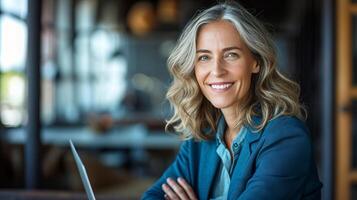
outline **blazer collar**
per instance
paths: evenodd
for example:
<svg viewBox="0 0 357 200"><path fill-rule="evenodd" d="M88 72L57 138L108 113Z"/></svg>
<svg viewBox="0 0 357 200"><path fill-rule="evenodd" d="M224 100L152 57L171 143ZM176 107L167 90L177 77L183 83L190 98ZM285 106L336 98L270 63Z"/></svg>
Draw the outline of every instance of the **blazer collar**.
<svg viewBox="0 0 357 200"><path fill-rule="evenodd" d="M245 139L246 139L249 144L249 145L256 141L260 139L262 131L255 131L253 127L249 126L248 127L247 126L248 132ZM254 125L255 124L259 124L261 121L261 117L255 116L253 116Z"/></svg>
<svg viewBox="0 0 357 200"><path fill-rule="evenodd" d="M260 139L262 131L255 131L253 127L249 126L246 126L247 130L248 129L247 133L245 137L245 139L248 143L250 147L251 145L251 144ZM224 132L226 124L225 123L223 115L222 115L218 121L216 134L224 134L221 132ZM254 116L252 117L254 124L258 124L261 122L262 118L259 116ZM219 142L219 137L220 136L216 135L216 145L217 147L220 143Z"/></svg>

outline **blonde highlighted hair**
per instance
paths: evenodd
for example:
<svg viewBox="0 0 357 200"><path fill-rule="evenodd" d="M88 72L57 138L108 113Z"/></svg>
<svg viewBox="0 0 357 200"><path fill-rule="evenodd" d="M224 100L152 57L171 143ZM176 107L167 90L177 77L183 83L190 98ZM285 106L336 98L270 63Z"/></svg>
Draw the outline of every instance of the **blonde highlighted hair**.
<svg viewBox="0 0 357 200"><path fill-rule="evenodd" d="M270 35L263 25L251 14L238 4L230 2L219 4L201 12L187 24L168 60L168 68L173 80L166 96L169 101L174 112L173 115L167 122L166 128L173 127L176 132L180 133L184 139L194 138L200 140L207 140L211 138L216 131L216 127L221 114L220 110L214 107L203 95L196 80L194 72L194 65L196 53L196 36L201 26L219 20L226 20L233 24L239 33L241 38L245 43L254 56L260 67L260 71L252 76L252 82L248 98L245 104L241 106L235 111L244 117L236 120L236 128L246 124L258 131L262 130L268 122L272 119L282 115L286 115L295 116L301 119L306 119L306 114L305 109L299 102L300 88L298 84L282 75L276 68L277 60L275 47ZM261 118L260 122L256 124L253 118L255 115Z"/></svg>

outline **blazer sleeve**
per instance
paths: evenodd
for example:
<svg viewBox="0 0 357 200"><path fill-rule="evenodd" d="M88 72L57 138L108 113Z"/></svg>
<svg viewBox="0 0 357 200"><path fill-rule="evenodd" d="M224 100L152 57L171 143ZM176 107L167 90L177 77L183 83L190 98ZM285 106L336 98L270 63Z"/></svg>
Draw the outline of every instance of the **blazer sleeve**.
<svg viewBox="0 0 357 200"><path fill-rule="evenodd" d="M182 177L187 181L190 183L191 177L189 169L190 164L189 166L190 149L192 144L192 140L188 140L188 141L183 142L177 155L175 160L174 161L166 170L163 174L154 184L154 185L145 192L142 197L142 200L160 200L160 199L164 200L164 193L161 187L162 184L165 183L167 178L170 177L174 179L179 178L177 177Z"/></svg>
<svg viewBox="0 0 357 200"><path fill-rule="evenodd" d="M272 200L301 199L304 191L304 180L308 177L312 159L311 144L308 131L303 123L296 119L292 120L283 120L271 126L265 133L263 145L258 154L256 160L256 168L254 173L247 183L244 192L237 198L240 200L254 200L259 199Z"/></svg>

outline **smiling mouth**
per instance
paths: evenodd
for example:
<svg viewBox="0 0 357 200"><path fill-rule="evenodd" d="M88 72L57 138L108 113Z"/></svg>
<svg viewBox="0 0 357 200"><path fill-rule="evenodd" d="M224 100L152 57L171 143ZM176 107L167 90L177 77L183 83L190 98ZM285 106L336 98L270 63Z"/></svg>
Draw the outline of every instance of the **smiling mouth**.
<svg viewBox="0 0 357 200"><path fill-rule="evenodd" d="M210 87L216 90L225 90L229 88L233 85L233 81L232 83L217 83L209 84Z"/></svg>

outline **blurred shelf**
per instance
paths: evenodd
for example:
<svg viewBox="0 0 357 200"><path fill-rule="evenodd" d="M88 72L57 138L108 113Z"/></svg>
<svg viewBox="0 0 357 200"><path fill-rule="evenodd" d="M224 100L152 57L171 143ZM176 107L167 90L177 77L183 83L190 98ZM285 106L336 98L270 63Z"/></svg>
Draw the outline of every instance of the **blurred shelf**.
<svg viewBox="0 0 357 200"><path fill-rule="evenodd" d="M357 87L352 87L351 92L351 96L353 99L357 99Z"/></svg>
<svg viewBox="0 0 357 200"><path fill-rule="evenodd" d="M357 3L351 3L351 5L349 7L351 13L353 14L357 14Z"/></svg>
<svg viewBox="0 0 357 200"><path fill-rule="evenodd" d="M352 171L351 171L350 175L350 179L352 183L357 183L357 170L356 169Z"/></svg>
<svg viewBox="0 0 357 200"><path fill-rule="evenodd" d="M173 149L178 148L181 142L177 136L160 131L148 131L144 125L133 125L122 128L117 128L104 133L98 133L87 127L69 128L43 128L41 140L43 144L46 144L60 146L69 146L70 138L77 147L96 148L112 148L116 149L125 148L139 148L162 149ZM12 144L24 144L26 141L26 133L25 129L10 129L0 135L0 139Z"/></svg>

